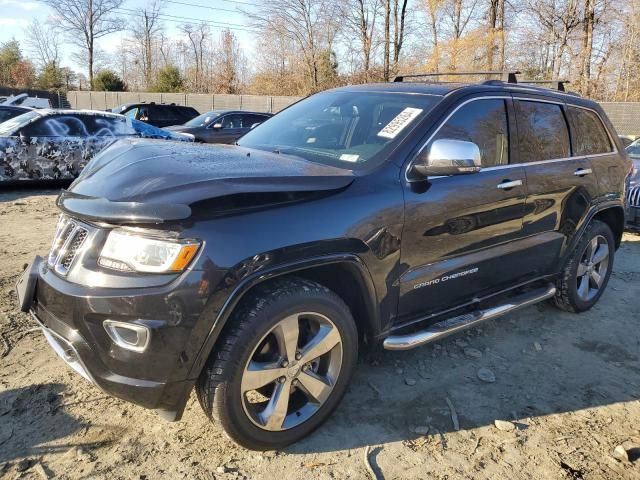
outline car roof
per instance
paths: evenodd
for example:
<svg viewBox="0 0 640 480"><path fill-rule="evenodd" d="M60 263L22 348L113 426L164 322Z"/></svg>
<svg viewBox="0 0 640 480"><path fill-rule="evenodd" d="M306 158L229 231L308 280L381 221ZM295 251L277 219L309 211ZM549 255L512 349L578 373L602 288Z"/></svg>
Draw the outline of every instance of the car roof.
<svg viewBox="0 0 640 480"><path fill-rule="evenodd" d="M211 110L200 115L211 115L234 114L250 114L272 116L272 113L264 112L253 111L237 110Z"/></svg>
<svg viewBox="0 0 640 480"><path fill-rule="evenodd" d="M62 115L73 115L80 114L98 116L108 117L115 118L120 118L123 116L116 113L97 110L79 109L81 110L65 109L31 109L37 112L43 116Z"/></svg>
<svg viewBox="0 0 640 480"><path fill-rule="evenodd" d="M444 96L454 92L467 93L487 93L499 91L516 94L531 94L550 97L562 102L573 104L591 106L597 103L570 92L564 92L547 88L534 86L526 83L509 83L498 80L492 80L479 83L443 82L414 82L408 81L352 85L335 88L329 91L344 92L369 92L419 94L437 96Z"/></svg>
<svg viewBox="0 0 640 480"><path fill-rule="evenodd" d="M191 108L195 108L188 105L181 105L173 103L157 102L152 101L150 102L133 102L121 104L112 108L124 108L136 106L162 106L168 107Z"/></svg>

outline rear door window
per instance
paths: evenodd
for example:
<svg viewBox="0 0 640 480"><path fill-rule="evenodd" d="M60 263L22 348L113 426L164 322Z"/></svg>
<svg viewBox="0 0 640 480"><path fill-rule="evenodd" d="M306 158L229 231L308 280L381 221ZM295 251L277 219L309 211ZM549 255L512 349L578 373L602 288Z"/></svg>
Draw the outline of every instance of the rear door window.
<svg viewBox="0 0 640 480"><path fill-rule="evenodd" d="M245 114L243 119L243 128L251 128L254 124L263 122L268 118L267 116L252 114Z"/></svg>
<svg viewBox="0 0 640 480"><path fill-rule="evenodd" d="M501 99L482 99L472 101L459 108L443 125L432 140L445 139L466 141L475 143L480 150L483 167L509 164L508 121L505 100Z"/></svg>
<svg viewBox="0 0 640 480"><path fill-rule="evenodd" d="M595 112L581 108L573 107L568 107L568 114L571 124L574 155L583 156L607 153L612 152L612 146L605 128L597 114Z"/></svg>
<svg viewBox="0 0 640 480"><path fill-rule="evenodd" d="M519 157L523 163L565 158L570 157L570 145L568 128L561 105L552 103L524 100L520 100L516 102L516 117L518 129Z"/></svg>
<svg viewBox="0 0 640 480"><path fill-rule="evenodd" d="M149 119L153 122L164 123L169 125L174 124L181 124L185 121L176 113L172 107L158 106L151 106L150 109L150 115Z"/></svg>

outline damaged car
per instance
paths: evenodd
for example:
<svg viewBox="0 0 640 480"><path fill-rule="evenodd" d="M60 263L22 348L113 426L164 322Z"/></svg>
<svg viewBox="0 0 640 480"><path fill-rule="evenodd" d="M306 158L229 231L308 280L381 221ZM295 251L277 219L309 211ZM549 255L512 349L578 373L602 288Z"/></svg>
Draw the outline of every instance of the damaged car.
<svg viewBox="0 0 640 480"><path fill-rule="evenodd" d="M99 152L119 139L135 137L183 141L193 141L193 135L169 132L123 116L104 112L64 110L32 110L8 120L0 124L0 184L20 183L32 181L61 180L71 180L77 177L90 160Z"/></svg>
<svg viewBox="0 0 640 480"><path fill-rule="evenodd" d="M97 156L57 201L61 214L51 249L45 257L36 256L16 285L21 310L31 312L54 351L73 369L105 392L157 412L166 420L179 420L194 388L203 412L240 444L251 449L277 449L303 438L327 420L347 390L363 345L401 351L418 347L546 299L564 311L579 313L594 307L606 289L624 227L624 196L630 162L602 108L593 101L548 89L518 84L510 80L475 83L397 82L343 87L312 95L282 111L244 135L235 145L202 145L125 139Z"/></svg>

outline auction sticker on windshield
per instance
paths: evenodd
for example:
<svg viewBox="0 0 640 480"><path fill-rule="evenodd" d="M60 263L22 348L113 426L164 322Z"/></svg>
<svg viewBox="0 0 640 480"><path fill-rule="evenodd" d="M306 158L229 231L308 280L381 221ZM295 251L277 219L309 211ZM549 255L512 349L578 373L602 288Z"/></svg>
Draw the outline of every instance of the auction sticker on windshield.
<svg viewBox="0 0 640 480"><path fill-rule="evenodd" d="M384 127L376 136L392 139L394 138L407 126L424 110L421 109L407 107L401 112Z"/></svg>

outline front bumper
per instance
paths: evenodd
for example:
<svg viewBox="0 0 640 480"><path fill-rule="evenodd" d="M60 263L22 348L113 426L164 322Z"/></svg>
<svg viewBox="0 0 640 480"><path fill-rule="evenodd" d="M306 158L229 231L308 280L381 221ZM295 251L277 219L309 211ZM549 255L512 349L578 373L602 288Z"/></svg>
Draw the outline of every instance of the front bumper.
<svg viewBox="0 0 640 480"><path fill-rule="evenodd" d="M114 291L71 284L50 271L40 258L36 257L33 265L25 271L17 286L21 308L30 312L40 326L46 339L61 359L82 376L109 394L144 407L157 410L167 420L179 420L195 380L189 377L189 371L206 335L200 334L201 330L209 331L210 326L202 312L206 300L198 297L197 283L200 279L201 272L189 272L182 278L165 287L120 289ZM103 326L104 319L136 323L150 329L149 345L144 352L136 352L120 347L112 341Z"/></svg>

